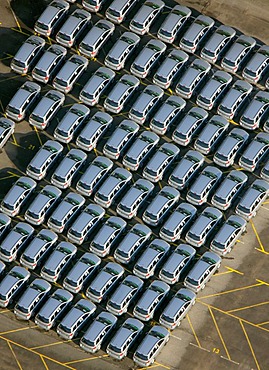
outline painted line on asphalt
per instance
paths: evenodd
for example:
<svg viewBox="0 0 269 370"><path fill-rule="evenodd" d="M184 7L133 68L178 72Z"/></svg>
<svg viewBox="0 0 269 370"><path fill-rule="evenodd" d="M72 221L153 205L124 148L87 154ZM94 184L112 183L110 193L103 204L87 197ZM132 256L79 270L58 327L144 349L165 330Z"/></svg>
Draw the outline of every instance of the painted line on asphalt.
<svg viewBox="0 0 269 370"><path fill-rule="evenodd" d="M11 342L7 342L8 345L12 353L14 358L15 358L17 364L20 370L24 370L23 369L14 351L10 343Z"/></svg>
<svg viewBox="0 0 269 370"><path fill-rule="evenodd" d="M231 312L235 312L248 309L261 306L269 304L269 301L265 301L267 302L262 302L255 304L251 305L238 308L226 311L230 313Z"/></svg>
<svg viewBox="0 0 269 370"><path fill-rule="evenodd" d="M241 326L244 333L249 346L251 352L254 360L257 367L257 370L260 370L261 369L256 357L256 356L251 343L249 337L243 324L242 320L239 320Z"/></svg>
<svg viewBox="0 0 269 370"><path fill-rule="evenodd" d="M82 359L78 359L78 360L71 361L64 363L66 365L73 364L81 362L95 360L95 359L99 359L107 357L109 357L109 355L107 354L103 355L102 355L90 357Z"/></svg>
<svg viewBox="0 0 269 370"><path fill-rule="evenodd" d="M198 338L193 326L189 316L188 313L186 316L189 324L191 328L193 334L196 340L197 344L200 348L202 348L201 344Z"/></svg>
<svg viewBox="0 0 269 370"><path fill-rule="evenodd" d="M232 293L238 291L240 291L253 288L259 286L260 286L264 283L260 281L258 283L242 287L229 290L217 293L212 294L205 296L199 297L199 300L205 299L222 295ZM257 282L257 279L256 280Z"/></svg>
<svg viewBox="0 0 269 370"><path fill-rule="evenodd" d="M218 334L224 349L229 360L231 360L231 358L228 350L222 335L220 331L219 327L217 323L211 307L208 307L208 309L209 311L213 321Z"/></svg>

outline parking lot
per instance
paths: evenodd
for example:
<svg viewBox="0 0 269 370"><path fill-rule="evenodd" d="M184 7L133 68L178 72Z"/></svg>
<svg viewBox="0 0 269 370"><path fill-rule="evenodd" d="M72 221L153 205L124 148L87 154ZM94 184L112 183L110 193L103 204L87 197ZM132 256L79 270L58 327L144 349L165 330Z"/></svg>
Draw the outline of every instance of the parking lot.
<svg viewBox="0 0 269 370"><path fill-rule="evenodd" d="M233 251L224 258L219 272L213 276L206 289L199 293L195 305L179 327L171 333L170 341L158 357L152 368L177 370L210 369L269 369L269 359L267 353L269 342L269 317L268 313L269 295L268 261L269 255L267 228L269 224L269 201L266 201L253 221L249 222L247 232L238 242ZM102 350L95 355L91 355L81 350L78 344L80 337L72 341L62 341L54 329L44 334L32 321L28 324L16 320L12 308L0 310L0 353L2 357L0 369L62 369L131 369L136 368L130 356L121 362L112 359ZM64 106L45 133L35 130L25 121L16 125L15 133L0 154L1 167L0 174L0 200L4 196L14 181L25 172L26 166L42 144L49 138L53 138L53 130L68 108L77 101L80 90L94 71L103 64L104 56L124 29L125 24L116 30L112 39L96 59L90 61L87 71L79 80L72 92L66 98ZM32 77L15 75L9 68L10 61L23 41L32 33L34 21L42 10L42 6L31 7L31 13L25 0L25 10L16 7L15 1L13 14L6 0L0 0L0 7L0 41L0 113L4 113L5 107L20 85ZM113 126L98 145L97 149L89 153L87 163L97 155L102 154L101 148L121 120L127 117L127 112L131 101L125 111L114 118ZM167 176L157 185L156 190L161 189L167 182ZM102 107L104 96L99 105L91 110L91 115ZM151 31L154 36L162 20L160 19ZM48 183L49 176L38 185L39 189ZM65 153L76 145L72 142L66 146ZM129 223L141 222L141 210L137 218ZM42 95L50 89L51 85L42 87ZM151 36L144 36L140 46L149 40ZM171 133L160 141L171 141ZM134 181L141 177L141 172L134 174ZM129 72L131 61L129 61L124 72ZM141 85L151 83L151 78L145 80ZM106 213L115 214L114 206ZM183 284L179 282L173 290L179 289ZM94 24L100 15L93 15ZM208 156L207 163L212 163L212 157ZM256 178L255 174L250 177L251 183ZM80 250L87 251L87 244ZM24 220L21 215L15 219ZM121 162L116 162L117 166L122 166ZM106 257L105 262L113 259ZM65 235L59 240L66 240ZM47 43L54 42L48 38ZM184 191L181 198L185 198ZM61 281L54 286L61 285Z"/></svg>

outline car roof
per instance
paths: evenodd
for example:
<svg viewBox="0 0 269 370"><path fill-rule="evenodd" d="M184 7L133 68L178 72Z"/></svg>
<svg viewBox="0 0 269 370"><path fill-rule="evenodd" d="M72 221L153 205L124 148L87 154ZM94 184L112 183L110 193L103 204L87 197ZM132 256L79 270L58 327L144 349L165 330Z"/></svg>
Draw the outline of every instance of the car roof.
<svg viewBox="0 0 269 370"><path fill-rule="evenodd" d="M101 227L98 232L95 236L92 242L103 245L110 237L110 236L114 234L116 230L115 229L111 224L112 223L119 225L120 230L121 230L126 227L127 224L126 221L119 217L115 216L111 216Z"/></svg>
<svg viewBox="0 0 269 370"><path fill-rule="evenodd" d="M205 26L206 25L199 23L202 22L208 24L209 27L212 27L214 24L215 23L213 19L209 17L202 14L200 14L194 21L190 26L186 32L183 36L184 37L182 38L187 40L196 38L197 36Z"/></svg>
<svg viewBox="0 0 269 370"><path fill-rule="evenodd" d="M269 101L269 92L261 91L259 91L254 97L249 104L243 113L242 117L253 119L262 107L267 104L267 108L268 107Z"/></svg>
<svg viewBox="0 0 269 370"><path fill-rule="evenodd" d="M135 327L140 331L144 328L144 324L138 320L134 318L127 318L118 330L110 342L110 344L114 346L114 347L121 348L129 337L130 335L134 332L126 327L126 325L131 325L134 327Z"/></svg>
<svg viewBox="0 0 269 370"><path fill-rule="evenodd" d="M182 76L179 81L179 84L183 86L187 86L191 85L196 78L204 71L209 71L211 68L210 64L206 61L201 59L195 59L190 65ZM195 66L199 66L197 67L202 68L202 70L195 68Z"/></svg>
<svg viewBox="0 0 269 370"><path fill-rule="evenodd" d="M132 20L136 20L134 21L141 24L145 24L144 23L148 17L154 10L152 7L148 6L147 5L147 0L140 8ZM163 1L159 0L152 0L151 3L156 4L159 8L163 8L165 4L164 3Z"/></svg>
<svg viewBox="0 0 269 370"><path fill-rule="evenodd" d="M165 121L170 115L173 112L177 109L183 110L186 105L186 101L180 97L178 96L169 96L162 104L158 110L155 114L153 118L155 120L161 122Z"/></svg>
<svg viewBox="0 0 269 370"><path fill-rule="evenodd" d="M231 215L221 227L215 236L213 242L218 243L224 244L230 237L237 228L241 226L241 227L246 226L247 223L248 222L241 217L236 215Z"/></svg>
<svg viewBox="0 0 269 370"><path fill-rule="evenodd" d="M43 290L43 289L49 291L51 288L51 284L45 280L43 279L36 278L27 288L24 292L24 293L19 300L17 304L22 307L29 307L31 303L35 300L36 296L37 298ZM33 285L37 285L42 289L38 290L34 288L33 288Z"/></svg>
<svg viewBox="0 0 269 370"><path fill-rule="evenodd" d="M205 50L214 51L216 51L215 50L223 40L227 39L227 37L232 37L235 35L236 31L232 28L228 26L224 25L222 25L218 27L210 38L206 43L204 47Z"/></svg>
<svg viewBox="0 0 269 370"><path fill-rule="evenodd" d="M160 294L160 292L151 289L152 287L156 287L162 289L166 294L170 289L170 288L168 284L162 281L158 280L154 280L145 291L141 297L140 298L136 305L137 306L145 308L145 309L150 307L154 301Z"/></svg>
<svg viewBox="0 0 269 370"><path fill-rule="evenodd" d="M199 279L201 276L207 269L209 265L204 259L204 257L208 258L217 263L221 261L221 257L215 253L207 251L203 254L190 271L188 275L188 277L189 277L195 280Z"/></svg>
<svg viewBox="0 0 269 370"><path fill-rule="evenodd" d="M84 273L86 271L89 269L92 269L92 266L98 266L101 262L101 261L100 257L99 257L93 253L84 253L79 260L77 260L75 264L69 272L66 277L70 280L75 281L79 280L79 279ZM89 260L90 262L91 260L92 265L89 265L82 261L84 258Z"/></svg>
<svg viewBox="0 0 269 370"><path fill-rule="evenodd" d="M66 303L70 302L73 298L72 294L66 290L62 289L57 289L49 298L44 305L43 305L38 313L38 315L48 317L52 316L51 315L59 305L66 301ZM56 298L58 296L64 298L61 301Z"/></svg>
<svg viewBox="0 0 269 370"><path fill-rule="evenodd" d="M109 51L107 55L118 60L124 51L129 47L129 43L128 43L121 38L128 38L132 40L136 43L137 43L140 41L140 37L134 33L132 32L124 32Z"/></svg>
<svg viewBox="0 0 269 370"><path fill-rule="evenodd" d="M181 50L173 49L167 56L165 60L161 63L156 73L156 75L161 76L168 76L175 66L180 65L188 60L189 57L188 54Z"/></svg>
<svg viewBox="0 0 269 370"><path fill-rule="evenodd" d="M38 36L32 35L24 42L15 55L14 59L19 60L25 60L29 59L29 57L33 52L36 49L40 47L40 45L42 45L42 49L45 45L45 40L42 38Z"/></svg>
<svg viewBox="0 0 269 370"><path fill-rule="evenodd" d="M30 276L30 272L25 269L25 268L18 266L14 266L4 277L0 283L0 291L2 295L6 295L18 280L24 279L28 279ZM14 275L15 273L15 277Z"/></svg>
<svg viewBox="0 0 269 370"><path fill-rule="evenodd" d="M154 39L151 39L143 48L139 54L138 54L133 63L136 65L145 66L152 57L159 51L158 49L160 49L161 52L164 52L166 48L166 46L162 41ZM157 50L153 49L148 46L152 45L155 48L157 48Z"/></svg>
<svg viewBox="0 0 269 370"><path fill-rule="evenodd" d="M65 316L60 323L62 325L69 328L72 328L75 323L80 319L80 317L84 315L86 310L90 312L96 309L96 308L95 304L90 301L86 299L80 299L68 312ZM85 311L82 311L79 307L79 305L82 305L85 309Z"/></svg>
<svg viewBox="0 0 269 370"><path fill-rule="evenodd" d="M138 289L142 287L143 283L143 281L139 278L136 276L132 275L128 275L121 283L113 294L110 298L109 301L120 303L128 296L131 291L138 288ZM124 283L128 282L135 285L133 286L137 286L137 288L132 287Z"/></svg>
<svg viewBox="0 0 269 370"><path fill-rule="evenodd" d="M85 338L89 338L95 340L108 324L106 324L102 321L97 320L100 319L108 320L113 326L117 321L117 318L112 314L108 312L104 311L100 313L91 324L87 330L83 337Z"/></svg>
<svg viewBox="0 0 269 370"><path fill-rule="evenodd" d="M105 147L109 145L115 148L117 148L122 142L125 138L125 137L130 135L130 131L131 131L133 135L139 130L139 125L133 121L131 120L123 120L119 125L107 141L105 145ZM126 130L126 125L128 128L128 130Z"/></svg>
<svg viewBox="0 0 269 370"><path fill-rule="evenodd" d="M86 35L82 41L82 42L86 44L93 45L95 44L97 40L99 40L102 35L106 32L107 32L107 29L112 30L115 28L115 27L112 22L109 21L104 19L101 19L93 25L93 26L90 30ZM97 27L101 24L105 26L105 29Z"/></svg>
<svg viewBox="0 0 269 370"><path fill-rule="evenodd" d="M215 195L213 196L217 196L226 199L234 187L237 186L238 182L234 180L233 181L233 177L237 178L241 180L242 184L246 182L248 180L248 176L242 172L237 170L232 170L222 182L218 189L217 188Z"/></svg>
<svg viewBox="0 0 269 370"><path fill-rule="evenodd" d="M190 290L188 289L182 288L178 290L165 308L162 314L162 315L166 315L170 317L173 317L180 311L181 307L185 305L186 301L186 300L181 298L180 296L183 295L188 298L189 301L193 300L196 298L196 294Z"/></svg>
<svg viewBox="0 0 269 370"><path fill-rule="evenodd" d="M82 22L84 22L84 19L76 16L76 14L80 15L81 14L88 18L89 21L91 18L91 17L90 13L85 10L81 9L76 9L68 18L61 28L60 27L59 33L62 33L67 35L71 35L79 24Z"/></svg>
<svg viewBox="0 0 269 370"><path fill-rule="evenodd" d="M171 32L180 20L184 17L189 17L191 14L191 10L187 7L180 5L175 5L171 10L171 11L167 17L165 19L160 28L161 29L168 31L166 32Z"/></svg>

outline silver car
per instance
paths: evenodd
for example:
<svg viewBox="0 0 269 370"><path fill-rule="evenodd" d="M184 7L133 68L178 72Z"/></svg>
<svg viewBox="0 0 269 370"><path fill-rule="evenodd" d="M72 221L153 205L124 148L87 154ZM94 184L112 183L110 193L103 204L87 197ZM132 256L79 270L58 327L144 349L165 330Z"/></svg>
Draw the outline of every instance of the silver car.
<svg viewBox="0 0 269 370"><path fill-rule="evenodd" d="M240 126L249 130L254 130L258 128L259 128L261 121L269 109L269 92L262 91L258 91L244 111L239 121Z"/></svg>
<svg viewBox="0 0 269 370"><path fill-rule="evenodd" d="M82 5L83 7L91 12L97 13L102 7L106 0L82 0Z"/></svg>
<svg viewBox="0 0 269 370"><path fill-rule="evenodd" d="M66 113L59 123L55 129L53 134L56 139L64 143L69 143L73 138L76 133L85 122L88 118L90 113L90 109L82 104L75 103Z"/></svg>
<svg viewBox="0 0 269 370"><path fill-rule="evenodd" d="M114 71L106 67L99 67L94 73L83 88L80 93L79 98L81 101L87 105L93 106L97 104L99 102L101 94L103 94L105 90L113 80L115 76L116 75Z"/></svg>
<svg viewBox="0 0 269 370"><path fill-rule="evenodd" d="M18 266L14 266L5 276L1 281L0 284L0 307L7 307L13 301L16 296L25 286L31 275L29 271L28 272L25 268Z"/></svg>
<svg viewBox="0 0 269 370"><path fill-rule="evenodd" d="M269 133L265 133L261 132L254 137L243 153L239 159L238 164L246 170L252 172L254 172L261 162L266 157L269 152Z"/></svg>
<svg viewBox="0 0 269 370"><path fill-rule="evenodd" d="M78 136L76 140L76 145L83 150L90 151L95 148L98 142L101 137L112 123L113 119L108 113L97 111L91 118L84 128Z"/></svg>
<svg viewBox="0 0 269 370"><path fill-rule="evenodd" d="M125 67L125 64L127 60L135 50L138 45L140 41L140 37L134 33L128 31L123 33L115 43L113 47L110 49L105 58L104 63L106 66L114 70L119 70Z"/></svg>
<svg viewBox="0 0 269 370"><path fill-rule="evenodd" d="M7 233L10 229L11 225L11 218L7 215L4 213L0 213L0 239L2 239Z"/></svg>
<svg viewBox="0 0 269 370"><path fill-rule="evenodd" d="M0 148L1 150L14 132L15 128L15 122L7 118L3 117L1 117L0 120Z"/></svg>
<svg viewBox="0 0 269 370"><path fill-rule="evenodd" d="M161 25L158 31L157 36L159 39L165 42L170 44L174 42L179 33L187 21L190 17L192 13L192 11L187 7L180 5L175 5L170 11L168 15L165 19L163 23Z"/></svg>
<svg viewBox="0 0 269 370"><path fill-rule="evenodd" d="M249 61L243 70L242 74L243 78L244 78L250 82L255 83L257 83L262 77L267 69L269 65L269 46L267 45L263 45L258 49Z"/></svg>
<svg viewBox="0 0 269 370"><path fill-rule="evenodd" d="M65 99L65 95L63 93L56 90L49 90L42 98L32 112L29 118L29 124L41 130L45 130L53 118L64 103Z"/></svg>
<svg viewBox="0 0 269 370"><path fill-rule="evenodd" d="M38 97L41 91L41 87L35 83L30 81L26 81L17 91L8 104L5 112L7 117L17 122L19 122L23 120L31 107Z"/></svg>
<svg viewBox="0 0 269 370"><path fill-rule="evenodd" d="M269 159L262 168L260 174L261 178L262 178L267 181L269 182Z"/></svg>
<svg viewBox="0 0 269 370"><path fill-rule="evenodd" d="M118 24L122 23L127 14L137 2L139 0L114 0L109 6L106 10L105 14L108 19Z"/></svg>

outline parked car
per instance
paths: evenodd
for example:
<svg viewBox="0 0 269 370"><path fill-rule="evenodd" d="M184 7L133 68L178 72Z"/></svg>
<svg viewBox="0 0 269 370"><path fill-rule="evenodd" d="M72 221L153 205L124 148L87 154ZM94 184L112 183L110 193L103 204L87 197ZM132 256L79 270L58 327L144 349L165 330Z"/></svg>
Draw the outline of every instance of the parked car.
<svg viewBox="0 0 269 370"><path fill-rule="evenodd" d="M126 221L119 217L115 216L111 216L100 228L98 232L91 242L89 250L101 257L104 257L109 254L112 247L117 242L119 238L122 234L127 225Z"/></svg>
<svg viewBox="0 0 269 370"><path fill-rule="evenodd" d="M228 119L232 120L238 113L238 112L242 106L247 100L248 96L249 96L253 89L252 85L245 81L241 80L236 80L219 105L217 109L217 113Z"/></svg>
<svg viewBox="0 0 269 370"><path fill-rule="evenodd" d="M70 305L73 299L73 295L69 292L63 289L57 289L49 298L39 311L35 317L35 323L38 327L47 331L57 324L59 320L64 314Z"/></svg>
<svg viewBox="0 0 269 370"><path fill-rule="evenodd" d="M65 93L69 93L73 88L75 83L86 70L88 65L88 59L82 56L76 55L72 55L65 63L53 80L52 84L54 88L61 91Z"/></svg>
<svg viewBox="0 0 269 370"><path fill-rule="evenodd" d="M105 15L108 19L117 24L120 24L124 20L126 16L130 11L136 4L138 0L114 0L109 6L106 10Z"/></svg>
<svg viewBox="0 0 269 370"><path fill-rule="evenodd" d="M200 54L202 58L212 63L216 63L217 61L227 48L232 42L236 34L236 31L232 28L228 26L224 25L220 25L215 31L208 41L206 43L202 49Z"/></svg>
<svg viewBox="0 0 269 370"><path fill-rule="evenodd" d="M3 238L7 233L10 229L11 227L11 218L7 215L4 213L0 213L0 240L4 239Z"/></svg>
<svg viewBox="0 0 269 370"><path fill-rule="evenodd" d="M200 59L195 59L188 67L185 72L179 80L175 88L175 92L182 97L186 99L190 99L193 95L193 94L197 92L200 87L204 82L207 75L208 75L211 68L210 63L204 60Z"/></svg>
<svg viewBox="0 0 269 370"><path fill-rule="evenodd" d="M269 159L262 168L260 174L261 178L262 178L267 181L269 182Z"/></svg>
<svg viewBox="0 0 269 370"><path fill-rule="evenodd" d="M78 38L81 34L86 28L89 24L91 19L91 14L86 11L82 9L76 8L72 13L65 22L57 33L55 37L57 42L63 46L70 48L76 43Z"/></svg>
<svg viewBox="0 0 269 370"><path fill-rule="evenodd" d="M185 287L197 293L201 290L204 289L206 284L217 270L218 270L221 264L221 257L213 252L205 252L196 263L186 277L184 281Z"/></svg>
<svg viewBox="0 0 269 370"><path fill-rule="evenodd" d="M154 239L147 247L139 258L136 262L133 269L133 273L137 276L143 279L147 279L154 275L157 268L163 264L163 261L167 255L170 249L170 245L166 242L161 239Z"/></svg>
<svg viewBox="0 0 269 370"><path fill-rule="evenodd" d="M162 267L159 273L159 278L163 281L171 285L177 283L182 275L188 269L189 265L193 262L196 252L194 248L187 244L179 244L173 252L169 257Z"/></svg>
<svg viewBox="0 0 269 370"><path fill-rule="evenodd" d="M172 140L178 144L182 146L187 146L191 141L200 131L208 117L208 112L201 108L197 107L192 107L186 114L179 122L176 128L172 134Z"/></svg>
<svg viewBox="0 0 269 370"><path fill-rule="evenodd" d="M47 259L42 268L40 273L41 277L42 277L48 281L52 282L56 282L70 264L76 253L78 249L74 245L68 242L62 241L57 246Z"/></svg>
<svg viewBox="0 0 269 370"><path fill-rule="evenodd" d="M130 182L132 178L132 174L124 168L117 167L107 178L104 182L99 188L95 194L94 201L98 204L106 208L110 207L115 200L118 195L123 191Z"/></svg>
<svg viewBox="0 0 269 370"><path fill-rule="evenodd" d="M32 112L29 117L29 124L41 130L43 130L47 128L51 122L51 121L61 107L64 103L65 99L65 95L61 92L54 90L49 90L42 98Z"/></svg>
<svg viewBox="0 0 269 370"><path fill-rule="evenodd" d="M175 79L185 66L189 58L188 54L183 51L175 49L171 49L173 50L166 56L165 60L161 63L159 67L153 76L153 82L162 88L168 89L174 81Z"/></svg>
<svg viewBox="0 0 269 370"><path fill-rule="evenodd" d="M44 302L48 295L51 289L51 284L44 280L37 277L26 289L21 297L17 302L14 308L14 313L17 319L24 320L30 320L31 318L36 312Z"/></svg>
<svg viewBox="0 0 269 370"><path fill-rule="evenodd" d="M142 224L136 223L127 233L117 247L114 253L114 259L122 264L127 264L132 261L137 254L145 245L150 239L152 232L149 227Z"/></svg>
<svg viewBox="0 0 269 370"><path fill-rule="evenodd" d="M154 315L156 311L167 295L168 295L170 288L165 282L158 280L154 280L148 287L139 300L135 306L133 310L133 315L137 318L143 321L149 321Z"/></svg>
<svg viewBox="0 0 269 370"><path fill-rule="evenodd" d="M159 0L155 0L151 1L148 1L144 2L140 8L140 9L135 15L130 22L129 27L130 30L140 35L145 35L143 34L148 33L151 25L164 8L165 4L163 1Z"/></svg>
<svg viewBox="0 0 269 370"><path fill-rule="evenodd" d="M170 128L173 123L177 120L184 109L186 105L186 101L180 97L175 96L171 95L166 99L150 121L150 129L160 135L164 135Z"/></svg>
<svg viewBox="0 0 269 370"><path fill-rule="evenodd" d="M86 252L80 257L66 276L63 281L63 287L69 291L73 293L77 293L81 291L83 287L87 284L89 280L98 269L101 263L101 259L97 256L95 254Z"/></svg>
<svg viewBox="0 0 269 370"><path fill-rule="evenodd" d="M240 216L247 220L247 221L254 217L264 201L266 200L269 195L269 184L266 180L256 179L251 185L243 195L236 207L235 212Z"/></svg>
<svg viewBox="0 0 269 370"><path fill-rule="evenodd" d="M57 241L58 237L53 231L46 229L41 229L33 238L30 243L22 254L20 258L20 264L25 267L29 270L34 270L38 266L39 266L44 259L47 255L52 249Z"/></svg>
<svg viewBox="0 0 269 370"><path fill-rule="evenodd" d="M82 176L81 176L76 185L76 190L83 195L87 196L91 196L92 193L98 188L100 184L107 176L111 170L113 166L113 162L107 158L102 156L98 156L91 162Z"/></svg>
<svg viewBox="0 0 269 370"><path fill-rule="evenodd" d="M72 242L80 245L88 239L90 234L100 223L105 214L105 210L101 207L95 204L89 203L83 210L69 229L67 233L67 238Z"/></svg>
<svg viewBox="0 0 269 370"><path fill-rule="evenodd" d="M16 296L25 286L31 275L29 271L28 271L24 268L20 266L14 266L2 279L0 283L0 307L6 307L13 302L13 301Z"/></svg>
<svg viewBox="0 0 269 370"><path fill-rule="evenodd" d="M67 52L66 48L56 44L53 44L46 50L35 66L32 71L32 77L36 80L45 84L47 84L52 77L57 71L60 67L64 60L66 56Z"/></svg>
<svg viewBox="0 0 269 370"><path fill-rule="evenodd" d="M226 177L222 182L222 183L218 188L212 197L211 201L212 205L222 210L227 210L238 197L243 188L245 187L248 180L248 176L241 171L236 170L232 170Z"/></svg>
<svg viewBox="0 0 269 370"><path fill-rule="evenodd" d="M102 7L106 0L82 0L82 5L83 7L91 12L97 13Z"/></svg>
<svg viewBox="0 0 269 370"><path fill-rule="evenodd" d="M142 218L144 222L150 225L155 226L159 225L167 214L176 204L179 200L180 195L179 191L174 188L170 186L164 186L156 195L143 213Z"/></svg>
<svg viewBox="0 0 269 370"><path fill-rule="evenodd" d="M196 104L205 109L210 110L214 107L226 90L232 81L232 76L226 72L217 70L211 78L205 85L198 95L196 100Z"/></svg>
<svg viewBox="0 0 269 370"><path fill-rule="evenodd" d="M180 152L179 148L175 145L171 143L164 143L157 150L143 170L143 177L155 183L159 181L163 178L165 172L168 168L176 159Z"/></svg>
<svg viewBox="0 0 269 370"><path fill-rule="evenodd" d="M216 151L213 158L214 163L222 167L228 167L233 165L235 161L236 156L240 153L247 142L249 138L249 134L242 129L238 128L233 128L228 134Z"/></svg>
<svg viewBox="0 0 269 370"><path fill-rule="evenodd" d="M142 333L144 326L145 325L138 320L134 318L127 318L110 341L106 349L107 354L115 359L120 360L127 356L128 351L136 342L139 338Z"/></svg>
<svg viewBox="0 0 269 370"><path fill-rule="evenodd" d="M40 148L33 158L32 158L27 166L26 171L27 175L37 180L41 180L46 176L47 172L51 166L55 163L57 159L60 155L63 150L63 146L56 141L51 140L47 140Z"/></svg>
<svg viewBox="0 0 269 370"><path fill-rule="evenodd" d="M122 34L115 43L113 47L110 49L105 58L104 63L106 66L114 70L120 70L125 67L125 64L128 58L130 57L137 47L140 41L140 37L134 33L126 31Z"/></svg>
<svg viewBox="0 0 269 370"><path fill-rule="evenodd" d="M211 18L202 14L200 14L194 21L187 30L181 39L179 43L180 48L186 51L191 53L195 53L198 47L200 47L201 43L205 38L213 27L215 23L215 21Z"/></svg>
<svg viewBox="0 0 269 370"><path fill-rule="evenodd" d="M32 179L26 176L22 176L12 185L10 189L4 197L1 202L0 208L2 212L12 217L18 215L22 207L33 192L37 185L37 183Z"/></svg>
<svg viewBox="0 0 269 370"><path fill-rule="evenodd" d="M174 330L178 326L179 326L181 322L195 303L196 298L196 294L192 291L188 289L180 288L176 293L165 308L160 316L159 320L160 324L164 326L170 330Z"/></svg>
<svg viewBox="0 0 269 370"><path fill-rule="evenodd" d="M250 130L254 130L258 128L259 128L261 121L265 115L268 111L269 107L269 92L261 91L259 91L253 98L252 100L245 110L240 118L239 122L240 126Z"/></svg>
<svg viewBox="0 0 269 370"><path fill-rule="evenodd" d="M91 29L83 39L79 45L79 52L82 54L91 58L96 57L101 48L108 40L112 35L115 29L115 25L111 22L104 19L101 19L93 25ZM89 11L90 9L85 8Z"/></svg>
<svg viewBox="0 0 269 370"><path fill-rule="evenodd" d="M140 81L137 77L131 75L125 74L119 80L114 86L106 98L104 102L104 108L110 112L116 113L120 113L123 109L126 104L133 95L137 89L139 85Z"/></svg>
<svg viewBox="0 0 269 370"><path fill-rule="evenodd" d="M159 142L160 138L158 135L150 131L143 131L138 137L124 156L122 163L128 170L132 171L136 171L144 162L150 155Z"/></svg>
<svg viewBox="0 0 269 370"><path fill-rule="evenodd" d="M137 56L131 65L130 70L131 73L140 78L145 78L149 75L153 68L156 64L164 53L166 49L166 44L159 40L154 39L150 39Z"/></svg>
<svg viewBox="0 0 269 370"><path fill-rule="evenodd" d="M269 152L269 134L267 133L260 132L253 138L251 142L247 147L239 159L238 164L246 170L252 172L258 167L262 160L266 157Z"/></svg>
<svg viewBox="0 0 269 370"><path fill-rule="evenodd" d="M197 209L192 205L188 203L181 203L173 212L166 221L160 230L159 234L161 238L169 242L174 242L180 239L183 232L189 227L197 213Z"/></svg>
<svg viewBox="0 0 269 370"><path fill-rule="evenodd" d="M77 336L80 331L89 321L96 309L96 305L88 300L86 299L80 299L69 311L57 326L57 333L62 339L70 340Z"/></svg>
<svg viewBox="0 0 269 370"><path fill-rule="evenodd" d="M249 36L244 35L240 35L235 41L231 47L226 53L223 58L221 62L221 67L229 72L235 73L240 69L241 69L243 64L251 52L254 48L256 44L256 40L253 38Z"/></svg>
<svg viewBox="0 0 269 370"><path fill-rule="evenodd" d="M66 16L69 9L70 5L69 3L63 0L54 0L49 4L43 12L35 23L34 28L35 32L44 36L45 36L49 37L58 25L64 18Z"/></svg>
<svg viewBox="0 0 269 370"><path fill-rule="evenodd" d="M139 129L139 125L131 120L123 120L114 131L113 133L103 146L103 153L108 157L115 160L119 159L119 157L123 155L123 153L128 147L137 134Z"/></svg>
<svg viewBox="0 0 269 370"><path fill-rule="evenodd" d="M216 167L212 166L206 166L196 179L189 189L186 198L187 201L195 205L201 205L207 202L209 197L218 184L219 184L223 174L221 170Z"/></svg>
<svg viewBox="0 0 269 370"><path fill-rule="evenodd" d="M6 116L14 121L19 122L23 120L28 112L30 108L40 95L41 87L35 83L30 81L26 81L17 91L8 104L5 111ZM14 125L8 125L13 127L14 132ZM10 122L4 121L5 122L10 123Z"/></svg>
<svg viewBox="0 0 269 370"><path fill-rule="evenodd" d="M106 306L107 311L112 313L117 316L119 316L127 312L128 307L132 301L136 298L142 287L144 283L141 279L137 277L132 275L128 275L121 283L109 299Z"/></svg>
<svg viewBox="0 0 269 370"><path fill-rule="evenodd" d="M205 159L201 153L197 151L189 150L180 160L168 179L168 184L174 187L179 190L183 189L188 185L192 178L196 175L203 164Z"/></svg>
<svg viewBox="0 0 269 370"><path fill-rule="evenodd" d="M78 194L73 192L69 192L63 199L57 207L49 218L47 223L49 228L58 233L62 233L63 231L72 220L77 213L81 208L85 202L85 198Z"/></svg>
<svg viewBox="0 0 269 370"><path fill-rule="evenodd" d="M157 37L161 40L168 43L173 43L185 24L189 19L192 13L192 11L187 7L180 5L175 5L170 11L168 15L163 22L160 27L157 34Z"/></svg>
<svg viewBox="0 0 269 370"><path fill-rule="evenodd" d="M221 227L218 232L215 236L210 245L210 249L214 252L223 256L230 252L233 247L240 237L246 230L247 221L241 217L236 215L231 215L225 222Z"/></svg>
<svg viewBox="0 0 269 370"><path fill-rule="evenodd" d="M194 143L194 148L204 154L209 154L216 146L221 140L223 138L229 127L229 121L224 117L217 115L213 115L205 126L202 131L197 138Z"/></svg>
<svg viewBox="0 0 269 370"><path fill-rule="evenodd" d="M129 118L142 125L144 123L158 103L162 98L164 94L164 92L159 86L153 85L149 85L144 88L144 89L134 103L131 108L128 115Z"/></svg>
<svg viewBox="0 0 269 370"><path fill-rule="evenodd" d="M111 116L105 112L97 111L91 118L83 129L78 136L76 140L76 145L80 148L86 151L90 151L95 148L97 144L101 137L105 132L111 124L113 120Z"/></svg>
<svg viewBox="0 0 269 370"><path fill-rule="evenodd" d="M94 353L100 349L103 342L108 335L116 325L117 319L113 314L104 311L99 314L91 324L82 337L80 341L80 346L83 350L87 352Z"/></svg>
<svg viewBox="0 0 269 370"><path fill-rule="evenodd" d="M10 66L13 71L20 74L26 74L32 67L38 59L42 53L44 49L45 45L45 41L43 38L33 35L27 38L16 53L11 62Z"/></svg>
<svg viewBox="0 0 269 370"><path fill-rule="evenodd" d="M123 276L124 272L124 268L120 265L112 262L108 262L101 270L95 278L88 287L86 291L86 295L91 301L100 303L107 295L116 284L120 281Z"/></svg>
<svg viewBox="0 0 269 370"><path fill-rule="evenodd" d="M216 208L212 207L206 207L198 217L187 233L185 238L188 243L195 247L199 248L203 246L207 239L210 235L216 228L222 219L223 215L221 211Z"/></svg>
<svg viewBox="0 0 269 370"><path fill-rule="evenodd" d="M43 223L46 217L52 208L56 205L62 194L61 190L54 186L50 185L45 185L38 194L33 201L29 206L25 212L24 217L26 221L34 225L39 225Z"/></svg>
<svg viewBox="0 0 269 370"><path fill-rule="evenodd" d="M253 83L257 83L262 77L267 69L269 65L269 46L267 45L262 45L254 54L247 64L244 68L242 74L243 78L244 78L248 81Z"/></svg>
<svg viewBox="0 0 269 370"><path fill-rule="evenodd" d="M155 359L169 339L170 334L168 330L162 326L154 325L145 336L134 353L133 357L133 361L139 366L143 367L147 367L154 363Z"/></svg>
<svg viewBox="0 0 269 370"><path fill-rule="evenodd" d="M15 122L7 118L3 117L1 117L0 120L0 148L1 150L14 132L15 128Z"/></svg>
<svg viewBox="0 0 269 370"><path fill-rule="evenodd" d="M146 200L152 192L155 186L149 181L144 179L138 179L126 193L120 201L117 206L116 210L119 215L125 218L130 219L136 216L139 209L141 205L145 203Z"/></svg>
<svg viewBox="0 0 269 370"><path fill-rule="evenodd" d="M101 94L103 94L106 89L111 83L113 80L115 76L115 72L110 69L106 67L99 67L93 74L81 91L79 97L80 100L87 105L92 106L96 105L99 102Z"/></svg>

